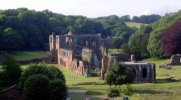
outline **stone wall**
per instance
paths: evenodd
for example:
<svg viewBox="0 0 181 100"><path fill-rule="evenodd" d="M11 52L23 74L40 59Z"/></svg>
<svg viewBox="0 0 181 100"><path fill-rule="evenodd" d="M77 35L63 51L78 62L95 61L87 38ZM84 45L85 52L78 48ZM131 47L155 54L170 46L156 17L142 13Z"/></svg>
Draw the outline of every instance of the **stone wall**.
<svg viewBox="0 0 181 100"><path fill-rule="evenodd" d="M111 56L115 57L117 61L120 61L118 62L123 61L131 61L130 57L131 59L131 56L129 54L125 53L120 53L116 54L111 54Z"/></svg>
<svg viewBox="0 0 181 100"><path fill-rule="evenodd" d="M128 66L126 67L130 67L133 71L135 77L133 82L136 83L150 83L155 82L156 78L156 71L155 66L156 68L155 64L146 62L129 61L125 61L119 60L119 57L114 56L110 56L113 57L110 59L112 59L109 65L109 67L111 67L115 64L119 62L119 63L123 63L121 64Z"/></svg>
<svg viewBox="0 0 181 100"><path fill-rule="evenodd" d="M152 83L156 81L156 77L155 64L144 62L123 62L122 64L127 66L131 68L133 71L135 77L133 82L136 83Z"/></svg>
<svg viewBox="0 0 181 100"><path fill-rule="evenodd" d="M181 54L176 54L171 56L171 60L170 65L181 65Z"/></svg>

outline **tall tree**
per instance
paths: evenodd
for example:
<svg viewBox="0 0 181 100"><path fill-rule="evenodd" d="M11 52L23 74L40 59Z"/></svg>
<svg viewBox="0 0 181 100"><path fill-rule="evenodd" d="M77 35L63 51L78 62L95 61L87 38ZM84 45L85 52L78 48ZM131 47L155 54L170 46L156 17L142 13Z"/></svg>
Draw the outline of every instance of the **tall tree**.
<svg viewBox="0 0 181 100"><path fill-rule="evenodd" d="M173 54L181 53L181 45L180 47L181 43L181 27L180 29L181 25L181 20L179 21L177 21L173 24L162 34L161 39L161 50L164 54L166 56L171 56Z"/></svg>

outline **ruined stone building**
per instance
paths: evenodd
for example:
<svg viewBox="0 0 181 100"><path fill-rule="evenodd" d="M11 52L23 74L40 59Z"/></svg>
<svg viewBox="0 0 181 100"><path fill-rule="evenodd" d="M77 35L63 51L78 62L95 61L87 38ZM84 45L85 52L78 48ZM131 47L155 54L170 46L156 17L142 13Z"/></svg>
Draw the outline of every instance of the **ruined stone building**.
<svg viewBox="0 0 181 100"><path fill-rule="evenodd" d="M150 82L155 82L156 80L155 66L156 65L151 63L145 62L123 62L123 64L129 67L133 70L134 77L134 81L132 82L137 83L141 83L145 82L143 83Z"/></svg>
<svg viewBox="0 0 181 100"><path fill-rule="evenodd" d="M49 36L50 46L50 50L54 56L52 57L54 62L60 64L58 65L64 66L71 69L73 71L80 74L87 76L89 70L91 69L95 69L101 67L101 62L103 54L102 52L104 49L101 45L101 35L99 34L80 34L78 35L71 32L67 33L69 34L61 35L56 35L56 36L53 34Z"/></svg>
<svg viewBox="0 0 181 100"><path fill-rule="evenodd" d="M154 82L156 81L156 68L155 64L146 62L140 62L135 60L134 55L124 54L113 54L112 57L113 55L114 62L111 63L113 63L112 65L116 64L116 63L120 62L124 65L125 65L133 70L134 78L133 84L134 83L139 83Z"/></svg>
<svg viewBox="0 0 181 100"><path fill-rule="evenodd" d="M51 56L52 62L57 63L58 65L66 67L72 70L73 72L78 73L85 76L89 76L89 71L92 70L99 70L101 78L104 78L105 74L111 66L117 62L121 62L129 67L133 69L135 75L135 79L134 83L149 82L154 82L155 80L155 65L150 63L145 63L129 62L131 61L130 57L132 57L128 54L118 54L108 55L105 39L101 39L101 35L99 34L74 34L71 32L67 33L69 34L62 35L58 35L52 34L49 36Z"/></svg>

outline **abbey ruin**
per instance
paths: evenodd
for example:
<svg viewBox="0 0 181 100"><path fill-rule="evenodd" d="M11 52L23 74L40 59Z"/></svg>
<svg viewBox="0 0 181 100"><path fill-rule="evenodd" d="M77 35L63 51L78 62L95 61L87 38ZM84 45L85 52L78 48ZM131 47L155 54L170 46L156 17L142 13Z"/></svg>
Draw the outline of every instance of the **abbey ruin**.
<svg viewBox="0 0 181 100"><path fill-rule="evenodd" d="M122 62L122 64L125 64L132 68L135 75L135 79L134 83L147 82L155 82L155 65L150 63L142 63L130 62L131 58L131 57L128 53L127 55L123 54L109 55L108 52L108 47L110 47L106 44L109 42L105 40L107 39L102 39L100 34L74 34L70 31L68 34L62 35L55 35L53 32L49 37L49 41L51 57L51 62L57 63L59 66L63 66L70 69L71 70L76 73L80 74L84 76L91 76L90 71L92 70L96 70L99 74L97 75L104 79L104 74L108 71L111 66L117 62Z"/></svg>

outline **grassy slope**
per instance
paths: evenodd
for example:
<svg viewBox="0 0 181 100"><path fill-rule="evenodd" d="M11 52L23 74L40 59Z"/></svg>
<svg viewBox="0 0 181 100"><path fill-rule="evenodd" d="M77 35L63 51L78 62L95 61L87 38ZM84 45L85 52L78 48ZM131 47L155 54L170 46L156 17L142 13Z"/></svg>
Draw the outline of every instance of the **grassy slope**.
<svg viewBox="0 0 181 100"><path fill-rule="evenodd" d="M136 84L132 84L133 89L135 90L135 93L132 97L131 95L131 100L155 100L153 99L160 100L180 100L181 96L181 82L170 82L163 80L166 78L171 76L175 78L173 79L181 79L181 73L180 75L181 70L181 66L176 66L172 69L168 70L168 69L159 68L158 66L160 65L169 63L169 59L164 60L154 59L147 59L144 61L152 62L157 64L156 70L157 78L157 83L152 83ZM61 67L60 69L62 70L66 78L67 84L70 89L84 89L88 91L84 94L85 93L77 93L71 94L71 97L75 100L83 100L84 97L89 97L93 100L102 100L103 97L106 96L107 88L108 90L109 86L104 84L104 81L99 79L99 77L95 77L87 78L73 72L68 69ZM39 57L44 57L46 54L46 52L41 52L37 51L39 52L16 52L12 54L17 60L26 60ZM119 97L115 99L113 100L119 100L123 97ZM123 90L124 88L126 86L123 86Z"/></svg>
<svg viewBox="0 0 181 100"><path fill-rule="evenodd" d="M30 60L36 58L41 58L46 56L46 51L22 51L20 52L14 52L10 54L18 61L25 60Z"/></svg>
<svg viewBox="0 0 181 100"><path fill-rule="evenodd" d="M180 100L181 96L181 82L170 82L163 80L166 78L170 76L174 77L176 79L180 79L181 77L181 73L180 75L181 70L181 66L175 66L174 69L170 69L170 70L157 67L160 66L158 65L169 63L169 60L163 60L147 59L146 61L152 62L157 64L156 72L157 74L157 83L152 83L136 84L132 84L133 89L135 90L135 94L130 98L133 100L155 100L153 99L160 100ZM98 77L91 78L87 78L72 72L69 70L65 68L60 68L63 72L65 75L67 82L68 87L71 89L83 89L88 90L85 94L81 94L79 95L81 96L76 96L80 94L78 94L70 95L74 98L77 98L74 100L83 99L85 96L93 98L95 100L101 100L100 98L105 96L106 94L106 92L109 87L108 85L104 85L104 81L99 79ZM119 97L115 100L121 99L121 97ZM103 84L101 85L95 85L97 84ZM126 86L123 86L123 90L124 88Z"/></svg>
<svg viewBox="0 0 181 100"><path fill-rule="evenodd" d="M148 25L146 24L133 22L126 22L127 26L129 27L133 27L140 28L141 25Z"/></svg>

